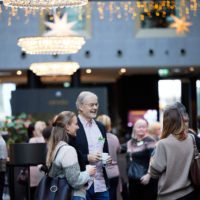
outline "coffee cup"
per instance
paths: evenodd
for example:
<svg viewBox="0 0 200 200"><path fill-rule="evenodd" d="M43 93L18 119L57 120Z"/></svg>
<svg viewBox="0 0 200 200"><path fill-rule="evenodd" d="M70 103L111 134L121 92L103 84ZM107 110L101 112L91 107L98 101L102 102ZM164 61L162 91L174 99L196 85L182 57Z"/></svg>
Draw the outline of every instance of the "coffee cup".
<svg viewBox="0 0 200 200"><path fill-rule="evenodd" d="M102 163L105 164L106 164L109 157L109 154L107 153L102 153Z"/></svg>

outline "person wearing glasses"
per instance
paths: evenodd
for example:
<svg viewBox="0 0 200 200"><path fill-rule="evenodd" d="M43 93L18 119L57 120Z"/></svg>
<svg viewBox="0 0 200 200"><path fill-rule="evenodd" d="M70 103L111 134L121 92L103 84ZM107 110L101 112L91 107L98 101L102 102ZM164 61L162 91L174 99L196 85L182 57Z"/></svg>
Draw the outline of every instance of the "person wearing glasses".
<svg viewBox="0 0 200 200"><path fill-rule="evenodd" d="M80 152L85 165L91 164L96 166L96 173L90 181L87 188L86 197L87 200L92 200L96 199L101 200L109 200L108 184L106 172L103 164L102 163L102 157L103 153L108 153L108 145L106 135L106 131L104 127L101 123L96 121L97 114L99 106L98 99L97 95L89 91L84 91L79 94L77 98L76 105L78 112L78 123L79 129L77 130L77 134L75 142L76 149ZM108 164L112 162L111 156L108 156L106 160Z"/></svg>

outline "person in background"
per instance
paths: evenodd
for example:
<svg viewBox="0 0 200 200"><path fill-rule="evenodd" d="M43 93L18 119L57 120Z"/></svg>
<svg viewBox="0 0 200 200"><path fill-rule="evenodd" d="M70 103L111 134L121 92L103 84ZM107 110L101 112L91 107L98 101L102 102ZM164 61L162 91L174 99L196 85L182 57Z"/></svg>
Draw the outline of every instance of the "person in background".
<svg viewBox="0 0 200 200"><path fill-rule="evenodd" d="M76 103L79 115L78 116L78 121L79 129L77 132L76 142L76 146L81 153L83 160L85 164L92 164L97 167L97 171L94 177L89 183L86 195L86 200L96 200L94 199L103 200L109 200L108 184L107 180L107 175L104 167L102 163L102 153L108 153L108 146L105 127L99 122L94 120L96 118L99 105L97 95L91 92L87 91L83 91L78 95ZM110 156L107 160L107 163L111 163L112 161Z"/></svg>
<svg viewBox="0 0 200 200"><path fill-rule="evenodd" d="M118 139L115 135L111 133L112 128L111 127L111 120L109 116L105 115L101 115L97 117L97 121L99 121L105 126L107 134L106 132L106 134L108 142L109 153L112 159L112 163L109 165L108 165L106 169L109 180L109 184L110 186L109 190L110 200L116 200L117 198L117 190L119 182L119 175L120 177L119 171L119 167L117 161L117 154L120 153L120 144Z"/></svg>
<svg viewBox="0 0 200 200"><path fill-rule="evenodd" d="M152 178L158 178L158 199L163 200L196 200L196 195L193 187L189 178L189 173L190 167L193 157L193 153L194 153L192 137L187 133L187 127L184 121L184 119L180 111L175 104L167 107L164 111L163 118L163 128L161 138L157 143L155 153L151 161L150 168L150 174Z"/></svg>
<svg viewBox="0 0 200 200"><path fill-rule="evenodd" d="M178 102L177 102L173 105L176 106L182 115L183 117L183 119L187 129L185 130L189 133L193 135L194 135L198 151L200 152L200 139L195 131L196 130L194 130L191 128L189 128L189 116L184 105L182 103ZM197 199L195 200L200 200L200 189L198 189L196 188Z"/></svg>
<svg viewBox="0 0 200 200"><path fill-rule="evenodd" d="M52 129L52 128L53 127L49 126L45 128L44 128L42 132L42 135L46 143L48 143L48 141L49 141Z"/></svg>
<svg viewBox="0 0 200 200"><path fill-rule="evenodd" d="M76 137L76 132L79 127L77 123L77 118L74 112L68 111L63 111L56 116L55 120L52 125L53 126L50 138L48 144L48 151L47 153L46 164L49 168L52 162L52 166L49 175L53 177L56 176L61 177L66 177L69 184L73 189L73 196L72 200L84 200L86 195L86 183L90 180L91 176L96 173L96 167L89 165L85 171L81 172L79 167L77 153L74 147L70 146L67 142L68 142L68 136L71 135ZM54 158L58 149L60 149L55 159Z"/></svg>
<svg viewBox="0 0 200 200"><path fill-rule="evenodd" d="M151 156L155 148L155 144L156 142L152 137L148 136L148 123L146 120L142 119L138 119L135 123L132 132L132 137L127 143L127 152L128 164L127 162L128 169L131 164L134 164L134 166L141 166L137 169L141 170L136 172L137 174L144 173L140 176L142 177L133 178L128 172L129 192L129 196L130 200L155 200L157 196L157 185L156 181L152 180L149 175L148 172L149 165Z"/></svg>
<svg viewBox="0 0 200 200"><path fill-rule="evenodd" d="M150 136L152 136L157 142L159 140L161 133L161 124L158 122L155 122L151 123L148 127L148 131Z"/></svg>
<svg viewBox="0 0 200 200"><path fill-rule="evenodd" d="M28 133L27 143L29 140L29 139L33 137L33 134L35 123L30 123L28 127L28 131L27 129Z"/></svg>
<svg viewBox="0 0 200 200"><path fill-rule="evenodd" d="M187 129L188 133L190 133L194 135L195 137L196 142L198 151L200 152L200 139L197 134L193 129L189 127L189 116L184 105L182 103L178 102L177 102L173 105L176 106L182 115L183 117L184 122L187 128L186 131Z"/></svg>
<svg viewBox="0 0 200 200"><path fill-rule="evenodd" d="M36 188L44 174L40 169L42 167L39 165L37 166L31 166L30 169L30 195L31 199L34 199L34 196ZM45 143L45 141L42 135L42 131L46 128L46 123L43 121L36 121L35 126L34 124L33 138L32 136L29 140L29 143Z"/></svg>
<svg viewBox="0 0 200 200"><path fill-rule="evenodd" d="M8 155L6 143L4 139L1 134L0 132L0 200L3 200L3 195L4 187L5 179L6 167L6 163Z"/></svg>
<svg viewBox="0 0 200 200"><path fill-rule="evenodd" d="M48 149L48 144L51 134L52 130L52 126L53 125L49 126L43 129L42 134L45 141L47 145L46 146L46 152L48 150L47 147ZM48 171L47 167L45 166L47 165L41 165L40 170L44 172L45 173L49 172Z"/></svg>

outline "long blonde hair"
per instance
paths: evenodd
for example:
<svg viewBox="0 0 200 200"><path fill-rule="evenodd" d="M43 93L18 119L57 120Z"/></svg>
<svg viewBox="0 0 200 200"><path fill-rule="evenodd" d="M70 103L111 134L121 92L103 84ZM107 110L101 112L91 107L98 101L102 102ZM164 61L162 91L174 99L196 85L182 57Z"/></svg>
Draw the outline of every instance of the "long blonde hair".
<svg viewBox="0 0 200 200"><path fill-rule="evenodd" d="M147 131L148 131L148 124L147 120L143 119L144 118L141 118L137 119L132 129L132 133L131 137L134 139L137 139L136 131L136 127L137 127L142 124L145 123ZM145 134L144 137L146 136Z"/></svg>
<svg viewBox="0 0 200 200"><path fill-rule="evenodd" d="M180 112L177 107L173 106L169 106L165 109L163 117L163 128L161 136L161 139L163 139L167 137L171 134L175 136L178 140L183 140L187 137L186 130L185 132L186 128L185 123L184 123L182 114Z"/></svg>
<svg viewBox="0 0 200 200"><path fill-rule="evenodd" d="M64 141L67 142L68 140L68 136L65 127L66 125L70 125L72 121L72 119L75 115L76 114L70 111L63 111L56 116L52 125L53 125L53 129L52 129L50 138L48 144L48 149L46 161L47 167L48 165L49 167L53 160L53 153L57 145L60 141Z"/></svg>

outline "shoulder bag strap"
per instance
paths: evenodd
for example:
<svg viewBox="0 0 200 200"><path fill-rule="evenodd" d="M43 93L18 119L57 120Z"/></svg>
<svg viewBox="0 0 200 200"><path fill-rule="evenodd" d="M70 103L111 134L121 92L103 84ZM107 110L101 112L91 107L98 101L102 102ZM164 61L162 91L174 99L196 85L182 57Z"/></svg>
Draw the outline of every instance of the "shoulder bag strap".
<svg viewBox="0 0 200 200"><path fill-rule="evenodd" d="M61 145L58 149L52 162L51 163L50 168L49 166L48 172L49 172L52 166L53 162L56 158L60 149L67 144L62 144L64 145Z"/></svg>
<svg viewBox="0 0 200 200"><path fill-rule="evenodd" d="M132 147L133 149L132 144L133 146L132 141L132 137L131 140L130 139L127 143L127 150L131 150L128 152L129 160L132 161L133 160L132 157L132 152L133 154Z"/></svg>
<svg viewBox="0 0 200 200"><path fill-rule="evenodd" d="M194 135L190 134L192 138L193 142L194 152L194 157L198 156L199 153L197 148L196 141Z"/></svg>

